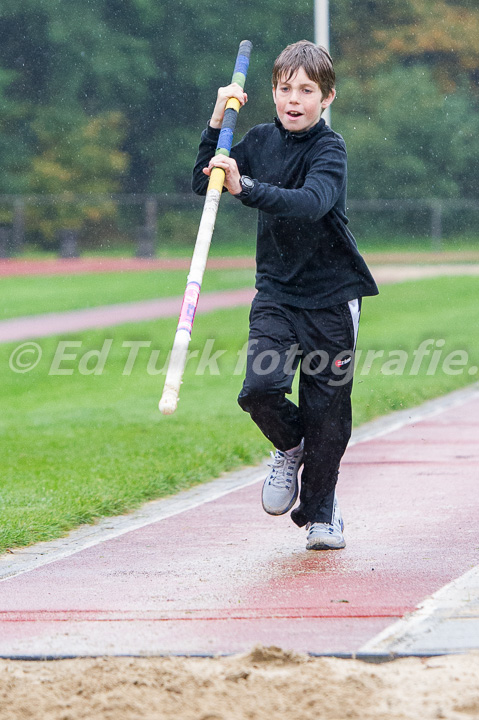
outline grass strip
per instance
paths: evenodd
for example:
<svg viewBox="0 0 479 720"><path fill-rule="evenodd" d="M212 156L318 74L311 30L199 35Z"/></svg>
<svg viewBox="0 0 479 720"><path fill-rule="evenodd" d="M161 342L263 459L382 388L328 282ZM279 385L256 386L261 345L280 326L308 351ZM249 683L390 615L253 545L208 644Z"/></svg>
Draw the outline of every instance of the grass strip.
<svg viewBox="0 0 479 720"><path fill-rule="evenodd" d="M73 527L138 507L149 499L165 496L219 475L222 471L259 460L271 447L235 400L242 383L243 369L239 354L247 340L247 307L197 316L178 411L173 417L161 417L157 407L164 381L164 367L175 329L176 318L39 340L42 358L31 372L20 373L10 370L16 344L0 345L0 365L3 369L0 474L0 551L60 536ZM364 302L354 394L354 425L399 409L410 407L478 380L479 339L477 315L478 279L472 277L435 279L384 287L379 297ZM422 343L428 343L429 348L415 371ZM78 344L64 346L59 355L59 341ZM453 353L461 365L450 362Z"/></svg>
<svg viewBox="0 0 479 720"><path fill-rule="evenodd" d="M429 235L388 233L379 231L372 224L362 231L358 229L356 213L351 213L351 229L357 241L361 252L365 253L374 252L397 253L408 252L469 252L479 250L479 239L475 233L458 233L446 235L441 239L434 239ZM246 228L232 220L219 214L214 237L208 257L253 256L255 249L255 228L249 219ZM158 243L156 257L160 258L191 257L193 250L193 241L196 235L200 215L197 212L189 222L182 212L176 234L176 240L172 241L168 233L162 236ZM116 240L110 245L102 245L96 249L87 249L82 253L82 257L134 257L136 248L133 242L126 243ZM25 246L22 253L22 259L58 259L58 252L40 250L31 246Z"/></svg>
<svg viewBox="0 0 479 720"><path fill-rule="evenodd" d="M105 305L146 300L183 294L186 285L187 271L183 270L124 272L54 276L27 276L5 277L0 280L0 320L17 317L52 312L58 312ZM251 286L254 284L254 269L236 269L234 270L208 270L202 288L204 292Z"/></svg>

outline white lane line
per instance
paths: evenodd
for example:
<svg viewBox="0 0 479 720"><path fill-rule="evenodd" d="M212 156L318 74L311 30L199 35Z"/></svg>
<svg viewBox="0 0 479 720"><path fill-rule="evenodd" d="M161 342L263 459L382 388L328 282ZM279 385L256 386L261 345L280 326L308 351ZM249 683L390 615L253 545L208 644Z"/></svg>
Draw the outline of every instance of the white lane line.
<svg viewBox="0 0 479 720"><path fill-rule="evenodd" d="M0 557L0 582L12 577L75 554L85 549L194 508L264 479L267 471L266 461L258 466L244 468L224 475L217 479L181 492L173 496L148 503L136 511L126 515L105 518L93 525L86 525L72 531L65 537L15 550ZM353 431L350 446L362 442L381 437L394 431L440 413L452 407L464 404L479 394L479 383L472 386L459 390L442 397L429 401L419 407L395 412L390 415L368 423Z"/></svg>
<svg viewBox="0 0 479 720"><path fill-rule="evenodd" d="M458 578L449 583L419 604L418 609L386 628L360 648L357 655L433 654L442 654L446 652L463 652L477 647L479 639L479 566L476 566ZM449 628L447 623L452 620L460 620L462 625L467 624L466 632L469 637L465 640L464 632L458 633L453 627Z"/></svg>
<svg viewBox="0 0 479 720"><path fill-rule="evenodd" d="M266 471L266 463L260 466L244 468L238 471L229 473L213 481L180 492L173 496L150 502L130 514L104 518L93 525L84 525L70 532L66 537L33 545L0 556L0 582L12 577L75 554L85 549L115 538L127 533L194 508L202 504L216 500L236 490L255 483L264 478Z"/></svg>

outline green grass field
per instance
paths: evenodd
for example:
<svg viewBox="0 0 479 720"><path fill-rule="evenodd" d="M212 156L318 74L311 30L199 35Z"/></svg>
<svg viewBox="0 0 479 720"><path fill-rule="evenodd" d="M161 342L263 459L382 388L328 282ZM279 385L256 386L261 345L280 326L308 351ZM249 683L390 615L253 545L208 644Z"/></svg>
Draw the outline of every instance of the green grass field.
<svg viewBox="0 0 479 720"><path fill-rule="evenodd" d="M408 252L421 253L438 251L438 245L441 252L479 252L479 243L477 236L464 234L445 237L438 243L429 236L399 236L389 237L383 234L373 235L369 232L355 234L361 253L399 253ZM229 239L223 234L216 232L215 237L210 249L209 257L254 256L255 250L255 231L253 226L243 229L233 223L229 230L232 235ZM176 242L172 242L168 236L159 237L157 245L156 256L160 258L182 257L191 259L192 249L196 231L197 217L187 232L183 232ZM132 257L136 249L134 243L113 243L109 248L85 249L81 256L90 257ZM40 250L26 245L21 257L27 259L54 259L58 257L58 252Z"/></svg>
<svg viewBox="0 0 479 720"><path fill-rule="evenodd" d="M394 235L394 237L383 234L374 235L369 231L362 233L353 230L361 253L398 253L410 252L419 254L433 252L451 252L460 253L479 252L479 241L476 235L468 235L464 234L444 237L440 241L434 240L429 236ZM254 236L245 234L229 242L212 244L210 257L233 256L251 256L254 252L255 245ZM191 255L191 246L186 244L169 245L160 241L157 253L158 257L187 256ZM128 254L132 254L131 247Z"/></svg>
<svg viewBox="0 0 479 720"><path fill-rule="evenodd" d="M39 340L43 356L33 371L21 374L11 371L9 364L17 344L0 345L0 361L3 372L2 392L0 480L0 551L55 537L77 525L134 508L149 499L164 496L216 476L224 470L259 460L271 449L249 418L235 403L242 380L242 368L238 366L238 355L247 338L247 307L197 316L190 350L199 353L188 362L178 412L169 418L161 416L157 407L165 378L161 371L173 338L177 318L62 336L61 340L79 343L63 349L63 360L58 362L58 337ZM436 279L383 287L380 296L364 302L354 394L355 425L477 381L479 361L477 303L479 280L473 277ZM416 374L410 374L415 352L426 339L432 343ZM139 349L136 361L131 363L131 342L151 343ZM98 353L104 352L104 372L94 374ZM461 352L461 367L450 360L453 352ZM50 280L52 286L64 282L58 278ZM57 371L50 373L56 356ZM383 355L367 358L372 351ZM222 351L216 362L212 354Z"/></svg>
<svg viewBox="0 0 479 720"><path fill-rule="evenodd" d="M177 295L182 296L186 285L187 271L183 270L173 271L148 271L46 276L15 276L2 278L0 284L0 320L27 315L51 312L57 312L104 305L152 299ZM254 269L239 269L237 270L207 270L201 292L206 292L234 288L254 286Z"/></svg>

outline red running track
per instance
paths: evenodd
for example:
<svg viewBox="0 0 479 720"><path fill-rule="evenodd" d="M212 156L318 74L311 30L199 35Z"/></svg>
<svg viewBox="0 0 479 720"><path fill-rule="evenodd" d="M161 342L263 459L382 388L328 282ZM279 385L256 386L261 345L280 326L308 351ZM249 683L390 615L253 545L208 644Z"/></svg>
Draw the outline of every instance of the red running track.
<svg viewBox="0 0 479 720"><path fill-rule="evenodd" d="M0 583L0 655L21 657L117 654L160 654L165 653L208 654L242 652L259 643L321 654L353 654L381 630L416 607L421 600L477 564L479 500L477 485L479 418L479 393L472 394L462 405L347 449L338 490L346 522L346 550L310 553L304 549L305 531L295 527L287 516L276 518L265 515L260 506L260 481L172 517L148 525Z"/></svg>
<svg viewBox="0 0 479 720"><path fill-rule="evenodd" d="M54 259L0 259L0 276L58 275L69 275L73 274L165 270L189 270L191 258L154 258L150 259L136 258L125 258L93 257L91 258ZM208 258L208 269L232 269L255 268L255 260L253 255L249 257L234 257Z"/></svg>

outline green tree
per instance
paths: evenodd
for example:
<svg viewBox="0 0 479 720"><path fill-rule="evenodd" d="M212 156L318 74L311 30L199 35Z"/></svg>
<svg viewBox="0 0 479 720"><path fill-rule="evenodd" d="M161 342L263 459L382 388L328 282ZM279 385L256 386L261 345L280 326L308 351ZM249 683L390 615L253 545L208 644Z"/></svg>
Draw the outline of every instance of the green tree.
<svg viewBox="0 0 479 720"><path fill-rule="evenodd" d="M381 198L395 198L477 196L478 184L474 170L479 153L479 118L474 100L462 89L448 96L436 87L431 70L427 67L416 66L408 69L397 67L379 75L367 84L351 79L342 83L338 104L334 112L334 125L348 140L350 176L349 181L349 192L352 197Z"/></svg>
<svg viewBox="0 0 479 720"><path fill-rule="evenodd" d="M275 57L288 42L305 37L313 40L313 9L310 0L298 0L293 4L268 0L255 4L242 0L234 4L191 0L164 0L162 4L136 1L127 3L119 17L149 41L156 74L149 82L149 91L139 118L134 110L126 110L133 129L127 147L132 156L132 172L130 178L130 189L161 191L189 191L191 167L200 135L212 111L218 87L230 81L239 41L246 38L253 42L253 51L247 85L250 103L239 116L237 138L251 125L272 119L274 112L270 89L272 64Z"/></svg>
<svg viewBox="0 0 479 720"><path fill-rule="evenodd" d="M266 0L258 6L242 0L235 4L190 0L94 0L7 0L0 7L0 66L17 72L10 89L10 96L14 101L30 103L33 121L42 106L64 108L68 120L73 112L93 116L104 111L117 110L123 114L128 130L123 149L130 155L130 170L124 181L124 189L134 191L188 190L191 165L200 131L208 119L218 86L229 81L239 41L246 37L253 41L254 52L248 85L251 101L243 127L274 115L269 88L272 59L288 41L302 37L313 37L311 0L300 0L293 6ZM25 141L35 142L24 128ZM31 143L30 152L34 156L37 148Z"/></svg>
<svg viewBox="0 0 479 720"><path fill-rule="evenodd" d="M108 19L107 1L91 3L86 0L23 0L20 4L5 0L0 7L0 64L9 81L3 92L5 103L0 128L0 153L3 143L17 160L14 173L4 177L3 192L76 193L105 193L119 191L128 167L128 157L124 147L127 123L119 107L123 103L140 103L148 89L148 78L154 74L147 41L118 31ZM71 204L59 204L52 207L37 208L31 211L29 222L49 243L59 226L78 227L81 221L98 215L98 206L76 208ZM114 207L104 204L99 212L103 218L111 216ZM5 114L6 106L10 109L8 127ZM23 152L16 152L17 145Z"/></svg>
<svg viewBox="0 0 479 720"><path fill-rule="evenodd" d="M111 202L98 203L94 196L120 191L121 180L128 167L128 155L119 149L124 137L124 127L122 115L117 112L105 112L83 121L76 113L67 119L65 111L47 107L40 112L32 124L31 129L36 139L37 152L32 161L28 178L29 190L34 193L64 195L64 200L52 205L33 207L30 212L29 221L50 244L54 239L56 231L62 228L80 229L86 221L92 224L114 218L116 214L115 204ZM91 202L68 202L75 194L92 195Z"/></svg>
<svg viewBox="0 0 479 720"><path fill-rule="evenodd" d="M384 68L399 64L406 67L416 64L428 66L443 89L450 90L456 87L463 77L467 77L475 88L479 91L479 47L477 40L479 33L479 8L476 0L390 0L383 2L376 0L336 0L331 5L332 27L332 46L340 75L364 78L381 72Z"/></svg>
<svg viewBox="0 0 479 720"><path fill-rule="evenodd" d="M26 182L25 173L29 163L29 155L24 135L20 130L25 127L25 105L11 100L8 95L9 88L15 77L15 73L11 71L6 71L0 68L0 165L2 169L0 176L0 193L20 193L26 189Z"/></svg>
<svg viewBox="0 0 479 720"><path fill-rule="evenodd" d="M403 63L413 63L428 64L442 88L451 91L460 85L462 77L466 76L478 93L479 46L477 40L479 36L479 9L476 2L468 0L415 0L410 3L413 12L397 27L393 28L386 26L375 31L375 37L382 47L379 57L383 60L398 60Z"/></svg>
<svg viewBox="0 0 479 720"><path fill-rule="evenodd" d="M70 187L96 187L93 170L89 179L80 152L68 155L69 143L58 141L61 131L70 138L91 123L119 112L123 131L113 134L107 152L126 153L130 161L120 180L123 191L189 192L190 172L200 134L213 107L217 87L229 81L239 41L248 37L254 46L247 86L250 102L240 115L236 137L254 123L268 121L275 115L270 90L271 66L276 55L288 43L301 38L313 39L313 5L311 0L298 0L294 4L269 0L256 4L241 0L235 3L189 0L40 0L3 0L0 6L0 94L4 112L0 121L0 153L6 171L1 181L4 192L47 187L45 158L53 155L63 171L67 166L71 175ZM472 185L475 141L475 102L467 99L463 86L478 89L479 68L477 41L479 11L476 0L387 0L336 0L332 5L332 50L338 74L338 98L333 107L333 125L343 130L350 150L352 194L387 192L455 194ZM459 108L467 142L456 137L456 156L439 175L441 160L432 160L437 148L452 140L455 128L447 119L447 106ZM416 106L409 116L417 125L416 138L428 127L426 140L418 144L407 134L406 108ZM366 183L356 182L355 159L360 157L372 174ZM51 112L56 131L39 143L39 129ZM103 167L100 184L104 187L111 172L111 188L119 185L116 169ZM387 161L382 163L372 151L374 139ZM435 173L428 185L427 172ZM440 106L447 92L447 105Z"/></svg>
<svg viewBox="0 0 479 720"><path fill-rule="evenodd" d="M348 144L350 173L349 192L351 197L379 198L458 197L477 197L476 167L479 150L478 94L479 68L479 10L476 3L468 0L390 0L386 3L338 0L332 4L333 49L338 75L338 95L332 110L334 127L344 134Z"/></svg>

